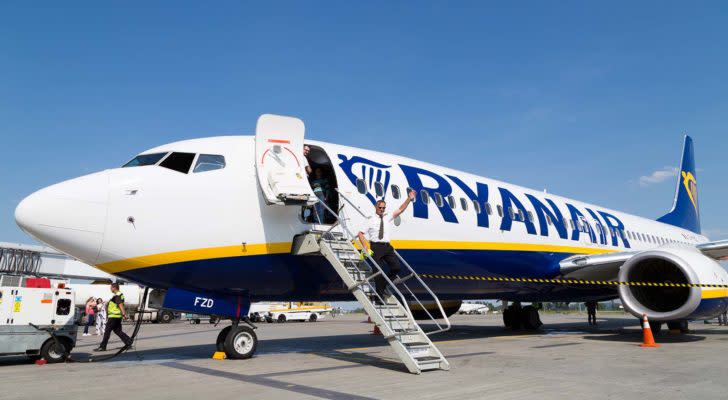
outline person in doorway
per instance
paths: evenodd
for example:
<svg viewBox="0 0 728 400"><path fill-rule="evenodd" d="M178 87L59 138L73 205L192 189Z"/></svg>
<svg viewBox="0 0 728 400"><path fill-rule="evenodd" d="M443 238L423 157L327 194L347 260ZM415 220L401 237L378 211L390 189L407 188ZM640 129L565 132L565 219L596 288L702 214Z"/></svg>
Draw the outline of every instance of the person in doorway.
<svg viewBox="0 0 728 400"><path fill-rule="evenodd" d="M124 306L124 296L120 291L118 283L112 283L110 289L114 296L107 302L107 324L101 344L93 351L106 351L106 349L111 332L113 332L121 339L124 344L124 348L129 348L132 344L132 339L122 331L122 320L127 318L126 312Z"/></svg>
<svg viewBox="0 0 728 400"><path fill-rule="evenodd" d="M317 167L314 172L314 178L311 182L311 186L315 195L316 195L319 200L314 206L316 222L322 224L326 222L326 211L323 203L329 204L327 202L330 196L330 187L329 180L323 176L323 172L322 169Z"/></svg>
<svg viewBox="0 0 728 400"><path fill-rule="evenodd" d="M588 321L589 325L597 325L596 318L597 301L588 301L587 303L586 301L586 305L588 316Z"/></svg>
<svg viewBox="0 0 728 400"><path fill-rule="evenodd" d="M95 299L92 297L90 297L85 304L86 322L84 326L83 336L89 336L89 327L95 324L95 312L96 314L95 305Z"/></svg>
<svg viewBox="0 0 728 400"><path fill-rule="evenodd" d="M366 231L358 232L358 238L365 252L373 252L372 258L384 271L383 261L390 268L386 275L392 280L396 279L400 269L400 263L390 243L391 233L394 227L393 220L403 213L411 202L415 199L415 191L410 191L406 200L391 214L386 213L386 202L383 200L378 200L375 204L375 210L376 216L370 219ZM385 294L386 280L380 276L375 279L376 292L384 299ZM369 244L369 248L367 248L367 239Z"/></svg>
<svg viewBox="0 0 728 400"><path fill-rule="evenodd" d="M104 331L105 331L107 315L106 312L105 304L102 298L98 298L96 301L96 335L103 335Z"/></svg>
<svg viewBox="0 0 728 400"><path fill-rule="evenodd" d="M310 147L308 145L304 145L303 150L303 155L304 155L303 159L303 163L304 169L307 175L311 175L312 169L310 166L308 159L310 151Z"/></svg>

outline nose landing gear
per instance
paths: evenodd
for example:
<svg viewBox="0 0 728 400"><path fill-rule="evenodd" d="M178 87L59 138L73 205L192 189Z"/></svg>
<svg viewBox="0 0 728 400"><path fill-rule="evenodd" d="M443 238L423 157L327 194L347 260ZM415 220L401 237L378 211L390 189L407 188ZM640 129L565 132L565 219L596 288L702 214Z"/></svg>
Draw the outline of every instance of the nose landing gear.
<svg viewBox="0 0 728 400"><path fill-rule="evenodd" d="M254 330L256 328L247 318L243 320L247 325L239 325L240 320L234 319L232 325L222 329L218 335L216 342L217 351L224 352L227 358L232 359L247 359L253 356L257 348L258 340Z"/></svg>

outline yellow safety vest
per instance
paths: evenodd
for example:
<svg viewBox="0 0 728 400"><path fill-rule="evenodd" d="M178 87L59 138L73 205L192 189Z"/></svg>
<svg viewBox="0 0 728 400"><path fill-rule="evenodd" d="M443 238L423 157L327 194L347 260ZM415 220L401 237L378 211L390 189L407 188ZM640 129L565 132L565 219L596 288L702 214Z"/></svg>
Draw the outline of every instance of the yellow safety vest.
<svg viewBox="0 0 728 400"><path fill-rule="evenodd" d="M107 304L107 318L122 318L121 310L118 305L114 300L118 297L120 298L120 303L124 303L124 295L120 292L116 292L113 298L111 298Z"/></svg>

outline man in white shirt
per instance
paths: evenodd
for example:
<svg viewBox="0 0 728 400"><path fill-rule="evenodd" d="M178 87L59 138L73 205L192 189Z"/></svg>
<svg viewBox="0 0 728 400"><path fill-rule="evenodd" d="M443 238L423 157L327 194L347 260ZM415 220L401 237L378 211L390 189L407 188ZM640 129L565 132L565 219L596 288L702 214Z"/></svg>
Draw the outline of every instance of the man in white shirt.
<svg viewBox="0 0 728 400"><path fill-rule="evenodd" d="M373 253L372 257L379 266L386 272L384 261L389 268L387 275L391 280L395 279L400 270L400 263L390 243L390 236L394 226L392 221L404 212L408 206L415 198L416 194L414 191L410 191L407 198L397 210L390 214L385 213L387 203L383 200L378 200L375 205L375 216L369 219L366 231L358 233L358 237L364 248L367 252L371 249ZM380 276L375 279L377 293L383 297L386 285L386 281ZM367 250L367 239L371 248Z"/></svg>
<svg viewBox="0 0 728 400"><path fill-rule="evenodd" d="M303 150L303 155L304 155L303 159L303 163L304 169L307 175L310 175L312 171L312 167L311 169L308 159L308 157L310 152L310 148L308 145L304 145Z"/></svg>

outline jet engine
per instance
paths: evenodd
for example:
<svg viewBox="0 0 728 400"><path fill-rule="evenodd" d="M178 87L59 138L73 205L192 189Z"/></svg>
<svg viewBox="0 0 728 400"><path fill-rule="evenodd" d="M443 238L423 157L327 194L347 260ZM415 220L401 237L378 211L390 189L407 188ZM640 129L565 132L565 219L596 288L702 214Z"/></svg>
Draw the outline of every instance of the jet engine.
<svg viewBox="0 0 728 400"><path fill-rule="evenodd" d="M677 286L670 286L670 284L726 284L728 280L726 272L717 262L693 248L667 247L641 252L630 259L621 266L619 274L619 282L646 282L662 284L653 286L633 285L624 285L619 287L619 293L625 309L639 318L644 314L652 321L668 321L707 318L722 312L728 304L726 289L715 289L699 287Z"/></svg>

